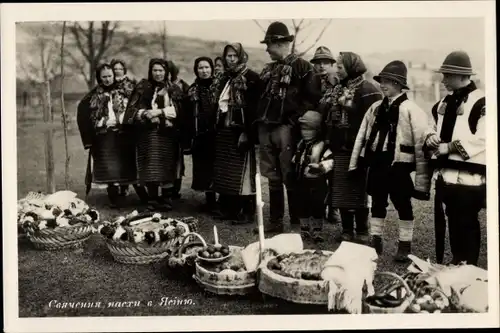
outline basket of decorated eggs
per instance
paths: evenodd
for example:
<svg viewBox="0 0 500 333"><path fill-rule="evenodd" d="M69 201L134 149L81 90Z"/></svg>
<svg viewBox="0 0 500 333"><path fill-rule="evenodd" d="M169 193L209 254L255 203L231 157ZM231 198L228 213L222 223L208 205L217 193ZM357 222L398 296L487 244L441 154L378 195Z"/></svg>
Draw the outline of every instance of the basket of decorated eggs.
<svg viewBox="0 0 500 333"><path fill-rule="evenodd" d="M159 213L139 213L135 211L125 216L119 216L110 222L106 221L98 227L99 233L105 237L107 246L113 257L118 262L128 264L146 264L158 262L167 257L179 247L184 236L191 232L196 230L197 220L190 218L173 218L165 216Z"/></svg>
<svg viewBox="0 0 500 333"><path fill-rule="evenodd" d="M22 200L22 210L18 212L18 225L24 232L29 241L33 244L35 248L43 250L50 250L73 249L81 247L94 231L96 226L99 221L99 214L97 210L91 208L82 200L77 198L75 193L68 191L61 191L48 196L41 195Z"/></svg>

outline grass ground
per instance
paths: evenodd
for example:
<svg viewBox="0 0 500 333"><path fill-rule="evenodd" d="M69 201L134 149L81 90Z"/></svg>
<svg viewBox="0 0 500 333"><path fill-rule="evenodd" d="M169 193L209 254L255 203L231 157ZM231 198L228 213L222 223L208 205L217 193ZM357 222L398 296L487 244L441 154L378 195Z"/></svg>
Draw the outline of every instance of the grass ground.
<svg viewBox="0 0 500 333"><path fill-rule="evenodd" d="M163 263L143 266L124 265L114 262L99 234L93 236L82 250L55 252L36 251L26 240L18 243L19 283L19 317L98 316L202 315L262 314L325 313L326 306L298 306L278 300L259 296L234 298L214 296L206 293L191 280L178 280L169 274ZM18 198L22 197L30 191L45 191L44 135L39 124L28 121L18 127ZM242 246L257 240L257 236L253 234L251 225L235 226L213 220L196 212L203 201L204 195L190 190L191 172L191 160L186 157L187 169L183 184L182 199L176 203L172 215L181 216L198 216L201 234L211 241L213 224L218 226L220 241ZM424 202L414 201L416 221L414 239L414 254L421 258L434 258L434 242L432 201ZM83 150L78 133L72 130L69 139L71 164L70 189L84 197L84 178L87 155ZM380 257L378 270L402 273L407 266L395 264L392 259L397 243L397 215L391 204L385 229L385 253ZM104 217L123 213L139 206L137 198L133 193L127 198L128 209L113 210L108 208L105 190L92 190L89 199L89 204L98 208ZM58 130L54 134L55 167L57 190L64 189L64 143L62 131ZM49 305L51 301L64 302L102 302L102 308L59 309ZM339 225L326 224L325 229L326 240L318 249L335 250L338 246L333 237L341 231ZM479 266L487 269L485 211L481 215L483 241ZM164 297L171 299L191 299L192 305L162 306L161 302ZM140 301L140 307L107 307L108 302L119 302ZM267 183L263 180L263 194L267 203ZM305 242L305 248L316 248L314 244ZM268 207L264 206L264 217L268 216ZM448 247L444 259L450 259ZM147 301L153 301L153 306L147 306Z"/></svg>

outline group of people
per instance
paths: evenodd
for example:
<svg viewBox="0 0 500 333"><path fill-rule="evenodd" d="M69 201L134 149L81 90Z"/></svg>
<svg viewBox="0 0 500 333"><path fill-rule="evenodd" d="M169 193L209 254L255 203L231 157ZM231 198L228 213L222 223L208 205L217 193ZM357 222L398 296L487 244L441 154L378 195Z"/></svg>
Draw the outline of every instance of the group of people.
<svg viewBox="0 0 500 333"><path fill-rule="evenodd" d="M380 255L383 251L383 233L389 197L399 215L399 242L395 260L405 262L411 251L414 226L412 199L429 200L432 177L436 185L436 214L446 206L453 263L477 264L480 245L480 229L478 214L485 203L485 96L471 79L473 72L469 56L463 51L451 52L438 71L443 74L443 83L451 93L432 107L432 118L407 96L407 68L402 61L391 61L374 79L379 86L363 78L367 69L360 56L352 52L341 52L337 58L324 45L317 49L312 60L308 61L289 51L294 38L282 22L274 22L267 29L263 42L272 61L258 74L247 66L248 55L240 43L227 44L219 58L201 57L194 60L195 82L189 86L178 77L179 70L172 62L161 59L150 59L147 78L137 82L128 79L125 62L118 60L98 66L96 74L98 85L79 103L77 119L84 147L90 149L87 182L106 184L110 201L115 206L132 184L140 199L153 210L172 210L172 200L178 198L184 171L184 155L192 155L192 190L205 192L204 211L215 217L239 223L253 223L255 211L255 179L258 159L261 174L268 179L270 215L265 227L265 233L284 233L285 191L288 203L290 224L299 226L301 234L320 243L323 239L323 221L339 215L343 227L337 241L353 241L373 246Z"/></svg>

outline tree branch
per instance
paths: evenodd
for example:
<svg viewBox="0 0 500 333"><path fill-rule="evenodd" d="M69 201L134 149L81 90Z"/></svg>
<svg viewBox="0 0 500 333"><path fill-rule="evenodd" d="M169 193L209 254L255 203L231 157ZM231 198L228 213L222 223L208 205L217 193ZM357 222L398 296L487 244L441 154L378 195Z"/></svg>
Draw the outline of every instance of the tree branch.
<svg viewBox="0 0 500 333"><path fill-rule="evenodd" d="M87 60L91 58L90 57L88 53L85 50L83 46L82 42L80 38L80 33L83 35L85 35L85 33L81 27L78 23L75 23L70 29L70 31L73 35L75 37L76 45L79 50L82 54Z"/></svg>
<svg viewBox="0 0 500 333"><path fill-rule="evenodd" d="M80 64L83 62L82 61L76 58L72 53L67 50L64 50L65 55L69 56L71 59L74 67L78 69L83 77L87 83L90 81L90 77L88 76L84 66Z"/></svg>
<svg viewBox="0 0 500 333"><path fill-rule="evenodd" d="M258 20L253 20L262 31L263 32L265 33L266 32L266 28L265 30L260 23L259 24Z"/></svg>
<svg viewBox="0 0 500 333"><path fill-rule="evenodd" d="M311 50L318 42L321 38L326 30L330 24L332 20L331 18L325 25L320 33L316 39L307 49L300 53L301 56L305 54Z"/></svg>

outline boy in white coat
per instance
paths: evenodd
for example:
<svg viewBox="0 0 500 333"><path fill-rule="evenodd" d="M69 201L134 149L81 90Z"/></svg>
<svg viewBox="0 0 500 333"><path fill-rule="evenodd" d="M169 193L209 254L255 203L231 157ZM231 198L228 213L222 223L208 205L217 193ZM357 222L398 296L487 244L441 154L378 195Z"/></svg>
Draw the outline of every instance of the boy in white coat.
<svg viewBox="0 0 500 333"><path fill-rule="evenodd" d="M369 168L367 193L372 196L371 218L370 222L371 226L372 245L380 256L383 250L383 228L389 196L399 214L399 234L398 251L394 260L401 262L407 262L411 253L411 247L413 236L413 222L414 218L411 199L429 200L430 194L430 183L427 165L427 160L422 149L425 133L428 128L429 120L425 112L412 101L408 100L405 90L409 89L407 85L407 70L405 64L400 61L392 61L374 79L381 84L381 88L385 97L382 101L375 102L366 113L356 139L349 170L354 173L362 163ZM414 184L410 176L412 171L416 172Z"/></svg>

